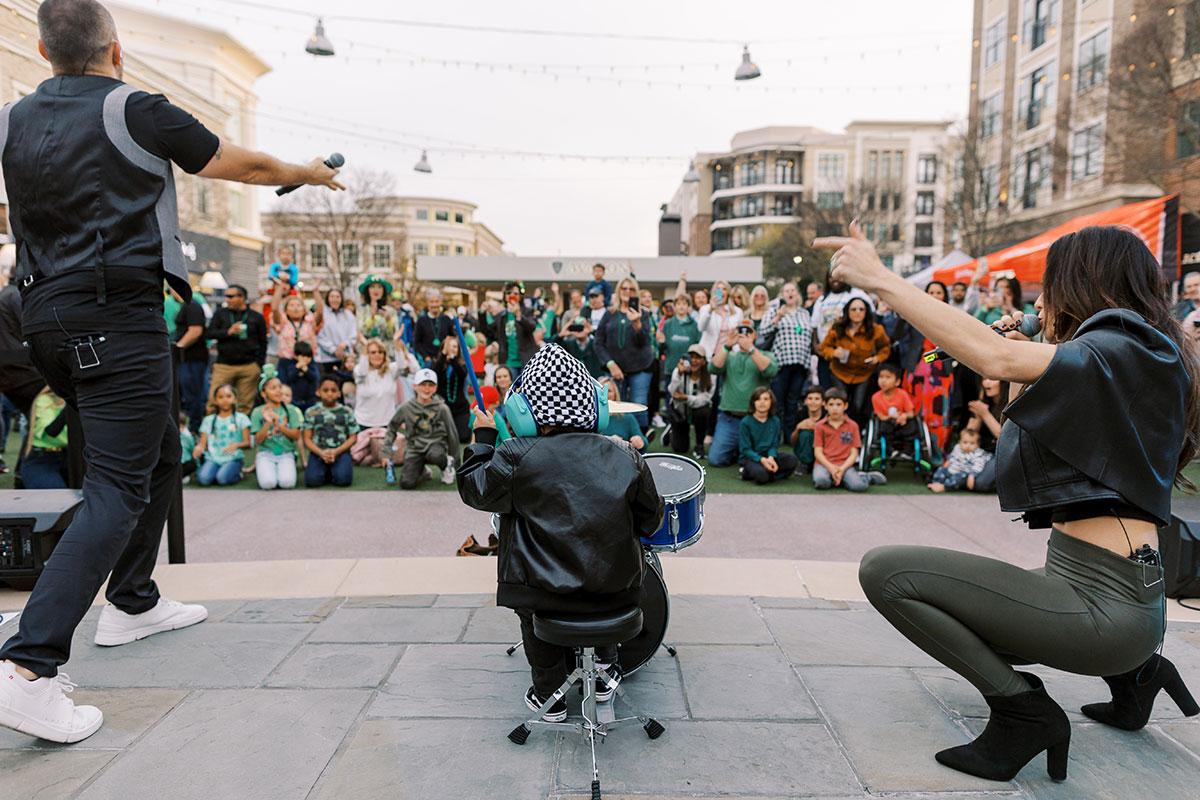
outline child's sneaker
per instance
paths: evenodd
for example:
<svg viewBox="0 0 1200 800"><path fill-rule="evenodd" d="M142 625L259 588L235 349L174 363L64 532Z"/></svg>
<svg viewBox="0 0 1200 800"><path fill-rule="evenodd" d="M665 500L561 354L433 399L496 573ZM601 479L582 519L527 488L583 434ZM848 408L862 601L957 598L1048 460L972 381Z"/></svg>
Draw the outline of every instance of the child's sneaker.
<svg viewBox="0 0 1200 800"><path fill-rule="evenodd" d="M443 484L449 485L455 483L455 474L454 459L450 456L447 460L447 466L442 471L441 480Z"/></svg>
<svg viewBox="0 0 1200 800"><path fill-rule="evenodd" d="M556 723L565 721L567 714L567 710L565 702L560 698L558 701L551 705L547 711L542 715L542 720L546 722ZM525 703L531 711L537 712L545 702L545 698L541 698L536 692L535 688L531 686L528 690L524 697Z"/></svg>
<svg viewBox="0 0 1200 800"><path fill-rule="evenodd" d="M871 485L887 485L887 478L882 472L876 471L864 472L864 475L869 481Z"/></svg>
<svg viewBox="0 0 1200 800"><path fill-rule="evenodd" d="M103 724L103 713L95 706L76 706L67 695L76 687L63 672L54 677L29 681L17 673L12 663L2 662L0 666L0 725L46 740L66 744L81 741L96 732Z"/></svg>

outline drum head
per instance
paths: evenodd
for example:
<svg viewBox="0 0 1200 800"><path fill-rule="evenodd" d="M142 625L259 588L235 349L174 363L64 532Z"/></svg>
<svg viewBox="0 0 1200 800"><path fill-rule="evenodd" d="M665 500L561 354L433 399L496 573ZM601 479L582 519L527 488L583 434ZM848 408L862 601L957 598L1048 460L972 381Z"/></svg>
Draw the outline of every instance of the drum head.
<svg viewBox="0 0 1200 800"><path fill-rule="evenodd" d="M655 453L643 457L651 470L658 493L666 499L689 496L704 484L704 469L696 462L683 456L672 454Z"/></svg>
<svg viewBox="0 0 1200 800"><path fill-rule="evenodd" d="M646 552L647 566L645 570L639 603L643 616L643 627L641 633L633 639L620 645L619 663L624 675L630 675L646 664L658 651L663 641L669 619L669 601L666 587L661 574L661 566L656 553Z"/></svg>

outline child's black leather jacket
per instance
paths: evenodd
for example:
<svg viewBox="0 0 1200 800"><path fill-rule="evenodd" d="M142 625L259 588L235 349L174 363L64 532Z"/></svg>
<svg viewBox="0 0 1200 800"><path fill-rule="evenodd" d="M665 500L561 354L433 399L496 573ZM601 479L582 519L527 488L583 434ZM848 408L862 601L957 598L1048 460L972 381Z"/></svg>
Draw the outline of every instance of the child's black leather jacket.
<svg viewBox="0 0 1200 800"><path fill-rule="evenodd" d="M1185 438L1185 416L1190 380L1175 344L1133 311L1110 309L1093 315L1081 325L1072 341L1060 344L1048 369L1005 409L1005 419L996 447L997 488L1002 510L1021 512L1032 528L1050 527L1053 508L1085 500L1112 500L1127 503L1152 515L1160 526L1169 523L1171 490Z"/></svg>
<svg viewBox="0 0 1200 800"><path fill-rule="evenodd" d="M475 431L482 442L471 445L456 478L460 496L471 507L500 514L497 604L504 607L575 612L601 611L637 604L645 562L640 537L650 537L660 526L665 508L648 466L631 446L598 434L566 431L544 436L509 439L494 447L495 431L484 429Z"/></svg>

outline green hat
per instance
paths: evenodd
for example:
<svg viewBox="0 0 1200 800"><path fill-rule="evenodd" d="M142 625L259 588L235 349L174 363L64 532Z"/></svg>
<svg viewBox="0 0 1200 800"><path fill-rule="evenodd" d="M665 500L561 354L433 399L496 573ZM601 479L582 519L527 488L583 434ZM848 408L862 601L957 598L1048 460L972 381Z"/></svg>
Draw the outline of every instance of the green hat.
<svg viewBox="0 0 1200 800"><path fill-rule="evenodd" d="M386 296L392 292L392 285L388 281L373 273L366 276L359 287L360 295L365 295L369 286L373 284L380 284L384 289L384 295Z"/></svg>
<svg viewBox="0 0 1200 800"><path fill-rule="evenodd" d="M260 380L258 386L258 391L261 393L264 389L266 384L272 379L278 377L277 366L267 363L262 368Z"/></svg>

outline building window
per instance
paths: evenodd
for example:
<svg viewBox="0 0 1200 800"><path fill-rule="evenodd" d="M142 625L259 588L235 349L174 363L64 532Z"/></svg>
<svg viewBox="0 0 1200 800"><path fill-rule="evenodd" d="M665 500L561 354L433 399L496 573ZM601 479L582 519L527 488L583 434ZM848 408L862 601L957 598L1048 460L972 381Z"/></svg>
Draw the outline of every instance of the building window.
<svg viewBox="0 0 1200 800"><path fill-rule="evenodd" d="M901 241L901 226L898 224L893 224L891 227L891 241Z"/></svg>
<svg viewBox="0 0 1200 800"><path fill-rule="evenodd" d="M817 207L820 209L839 209L844 207L844 192L818 192L817 199Z"/></svg>
<svg viewBox="0 0 1200 800"><path fill-rule="evenodd" d="M881 211L888 211L889 207L889 193L885 192L880 192L879 209Z"/></svg>
<svg viewBox="0 0 1200 800"><path fill-rule="evenodd" d="M935 183L937 179L937 159L936 155L925 154L920 156L918 160L916 182L924 184Z"/></svg>
<svg viewBox="0 0 1200 800"><path fill-rule="evenodd" d="M382 271L389 271L392 266L392 243L376 243L372 245L372 269Z"/></svg>
<svg viewBox="0 0 1200 800"><path fill-rule="evenodd" d="M1038 189L1040 188L1043 171L1043 152L1041 147L1020 154L1016 159L1013 167L1014 179L1014 194L1021 199L1022 208L1028 209L1036 207Z"/></svg>
<svg viewBox="0 0 1200 800"><path fill-rule="evenodd" d="M357 242L346 242L339 245L339 257L340 265L343 270L355 270L361 267L361 245Z"/></svg>
<svg viewBox="0 0 1200 800"><path fill-rule="evenodd" d="M455 223L460 224L464 224L464 214L461 212L455 212L454 219Z"/></svg>
<svg viewBox="0 0 1200 800"><path fill-rule="evenodd" d="M1186 7L1185 24L1185 56L1189 57L1194 54L1200 53L1200 4L1193 2Z"/></svg>
<svg viewBox="0 0 1200 800"><path fill-rule="evenodd" d="M727 164L714 164L713 173L714 190L728 189L732 187L732 171ZM714 243L714 250L716 248Z"/></svg>
<svg viewBox="0 0 1200 800"><path fill-rule="evenodd" d="M897 210L897 211L901 209L901 193L897 192L893 194L893 209Z"/></svg>
<svg viewBox="0 0 1200 800"><path fill-rule="evenodd" d="M1022 40L1028 42L1031 50L1035 50L1047 41L1048 36L1052 34L1052 27L1057 17L1059 0L1023 0L1023 15Z"/></svg>
<svg viewBox="0 0 1200 800"><path fill-rule="evenodd" d="M998 92L984 100L981 104L980 119L980 139L986 139L999 131L1001 112L1002 93Z"/></svg>
<svg viewBox="0 0 1200 800"><path fill-rule="evenodd" d="M1072 152L1072 179L1080 180L1100 173L1103 150L1102 128L1099 123L1074 133Z"/></svg>
<svg viewBox="0 0 1200 800"><path fill-rule="evenodd" d="M422 208L415 210L415 220L427 221L429 217L428 213L428 209Z"/></svg>
<svg viewBox="0 0 1200 800"><path fill-rule="evenodd" d="M922 191L917 193L916 210L916 215L928 216L934 214L935 196L933 191Z"/></svg>
<svg viewBox="0 0 1200 800"><path fill-rule="evenodd" d="M880 255L881 262L889 269L892 269L894 264L894 256L890 254Z"/></svg>
<svg viewBox="0 0 1200 800"><path fill-rule="evenodd" d="M321 242L312 242L309 247L309 268L312 270L329 270L329 247L327 243Z"/></svg>
<svg viewBox="0 0 1200 800"><path fill-rule="evenodd" d="M1048 77L1054 73L1053 62L1035 70L1029 77L1022 82L1018 109L1019 119L1024 121L1026 130L1033 129L1041 123L1044 110L1052 105L1053 83Z"/></svg>
<svg viewBox="0 0 1200 800"><path fill-rule="evenodd" d="M435 210L435 221L445 222L449 222L449 214L448 210Z"/></svg>
<svg viewBox="0 0 1200 800"><path fill-rule="evenodd" d="M825 153L818 156L818 175L821 177L836 178L845 178L845 155L841 154Z"/></svg>
<svg viewBox="0 0 1200 800"><path fill-rule="evenodd" d="M1094 86L1104 83L1106 79L1108 39L1108 32L1104 31L1086 40L1080 45L1078 63L1078 77L1077 92L1081 93Z"/></svg>
<svg viewBox="0 0 1200 800"><path fill-rule="evenodd" d="M870 241L874 239L875 235L875 224L872 222L866 222L864 225L864 233L867 240Z"/></svg>
<svg viewBox="0 0 1200 800"><path fill-rule="evenodd" d="M878 229L878 243L882 246L887 240L887 234L888 228L887 224L880 223Z"/></svg>
<svg viewBox="0 0 1200 800"><path fill-rule="evenodd" d="M882 151L880 155L880 162L879 173L881 178L886 179L890 176L891 166L891 153L888 151Z"/></svg>
<svg viewBox="0 0 1200 800"><path fill-rule="evenodd" d="M902 178L905 158L905 151L901 150L902 151L895 151L893 155L893 168L892 177L898 179Z"/></svg>
<svg viewBox="0 0 1200 800"><path fill-rule="evenodd" d="M439 256L445 256L449 255L449 244L437 244L435 247L435 254Z"/></svg>
<svg viewBox="0 0 1200 800"><path fill-rule="evenodd" d="M413 251L414 255L428 255L429 250L428 248L428 244L424 242L418 242L413 244Z"/></svg>
<svg viewBox="0 0 1200 800"><path fill-rule="evenodd" d="M843 236L843 225L836 223L818 223L816 226L816 234L818 237L833 236Z"/></svg>
<svg viewBox="0 0 1200 800"><path fill-rule="evenodd" d="M1177 130L1177 158L1189 158L1200 152L1200 101L1192 101L1184 105Z"/></svg>
<svg viewBox="0 0 1200 800"><path fill-rule="evenodd" d="M979 190L976 202L983 208L988 209L996 207L999 201L998 165L984 167L980 173Z"/></svg>
<svg viewBox="0 0 1200 800"><path fill-rule="evenodd" d="M794 204L795 198L791 195L779 195L775 197L775 204L772 210L772 215L777 216L792 216L794 213Z"/></svg>
<svg viewBox="0 0 1200 800"><path fill-rule="evenodd" d="M877 178L878 170L878 151L870 151L868 156L867 165L867 178L873 180Z"/></svg>
<svg viewBox="0 0 1200 800"><path fill-rule="evenodd" d="M464 249L462 245L456 245L455 248L455 253L456 255L460 255L464 254Z"/></svg>
<svg viewBox="0 0 1200 800"><path fill-rule="evenodd" d="M984 69L999 63L1002 54L1006 20L1002 19L987 29L985 40Z"/></svg>
<svg viewBox="0 0 1200 800"><path fill-rule="evenodd" d="M914 227L914 247L919 248L928 248L934 246L933 227L933 223L916 223Z"/></svg>
<svg viewBox="0 0 1200 800"><path fill-rule="evenodd" d="M245 227L244 197L240 187L237 189L229 189L229 196L230 222L231 227L237 228L241 228Z"/></svg>
<svg viewBox="0 0 1200 800"><path fill-rule="evenodd" d="M797 166L795 158L781 158L776 160L775 165L775 184L792 184L799 183Z"/></svg>

